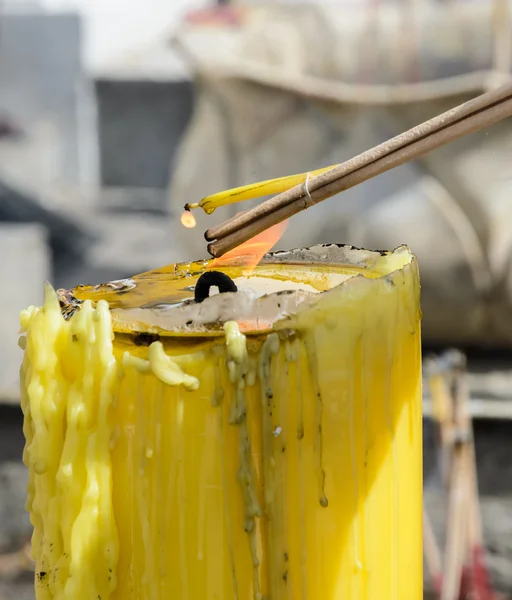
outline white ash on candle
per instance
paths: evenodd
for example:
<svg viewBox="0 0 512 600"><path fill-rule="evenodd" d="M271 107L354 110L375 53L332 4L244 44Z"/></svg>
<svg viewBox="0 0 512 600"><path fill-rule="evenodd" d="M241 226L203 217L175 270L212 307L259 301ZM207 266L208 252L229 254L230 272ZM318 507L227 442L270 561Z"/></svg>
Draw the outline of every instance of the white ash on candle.
<svg viewBox="0 0 512 600"><path fill-rule="evenodd" d="M286 291L301 291L315 293L320 291L306 283L300 283L289 280L283 280L266 277L256 276L250 276L248 277L240 277L233 280L239 291L244 291L256 298L269 294ZM215 292L213 288L210 294L212 296Z"/></svg>

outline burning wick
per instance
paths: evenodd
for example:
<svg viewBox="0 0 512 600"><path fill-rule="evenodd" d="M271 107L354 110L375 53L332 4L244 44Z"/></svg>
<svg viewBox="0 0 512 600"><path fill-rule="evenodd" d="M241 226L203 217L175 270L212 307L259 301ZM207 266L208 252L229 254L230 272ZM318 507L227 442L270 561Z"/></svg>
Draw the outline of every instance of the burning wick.
<svg viewBox="0 0 512 600"><path fill-rule="evenodd" d="M191 212L187 211L184 211L181 216L181 223L187 228L194 228L196 225L196 220L194 216Z"/></svg>
<svg viewBox="0 0 512 600"><path fill-rule="evenodd" d="M196 283L194 297L195 302L199 303L209 297L210 290L213 286L219 288L219 293L232 292L236 292L238 288L232 279L224 273L217 271L208 271L201 276Z"/></svg>

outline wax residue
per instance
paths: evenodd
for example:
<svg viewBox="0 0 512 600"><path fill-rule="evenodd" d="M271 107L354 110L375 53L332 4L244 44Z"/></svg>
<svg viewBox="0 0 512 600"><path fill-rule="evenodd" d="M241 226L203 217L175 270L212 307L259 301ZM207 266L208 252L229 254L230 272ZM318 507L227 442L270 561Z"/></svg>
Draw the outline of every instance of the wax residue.
<svg viewBox="0 0 512 600"><path fill-rule="evenodd" d="M267 337L260 352L259 363L260 397L262 428L262 477L264 510L267 521L267 543L265 548L268 555L269 564L274 566L268 579L272 596L276 598L278 591L276 585L281 573L277 570L278 556L282 555L284 541L280 535L280 518L281 511L275 510L276 479L276 453L274 453L274 413L276 408L275 392L272 387L271 378L271 365L273 357L279 353L280 343L277 333L273 333Z"/></svg>
<svg viewBox="0 0 512 600"><path fill-rule="evenodd" d="M319 381L318 360L316 348L316 344L313 333L305 335L305 344L313 389L315 406L315 451L317 463L318 489L318 496L320 505L324 508L328 506L328 500L325 494L325 473L323 463L323 438L322 434L323 420L323 400L320 388Z"/></svg>
<svg viewBox="0 0 512 600"><path fill-rule="evenodd" d="M78 314L68 322L63 319L55 292L47 285L44 306L40 309L32 307L21 314L21 325L26 334L26 349L21 373L22 383L22 404L26 442L24 461L29 468L28 507L34 527L33 540L33 553L36 559L36 595L39 600L53 599L72 600L108 599L116 586L118 539L111 498L112 477L109 445L112 432L109 410L114 398L116 382L116 362L113 354L111 320L107 302L99 302L96 309L86 301Z"/></svg>
<svg viewBox="0 0 512 600"><path fill-rule="evenodd" d="M230 423L237 425L239 430L239 464L237 476L242 492L245 512L244 519L244 529L248 536L254 571L253 584L254 600L261 600L260 579L259 573L260 559L258 555L255 518L263 514L256 494L256 476L252 462L251 447L247 425L247 406L245 398L245 380L248 370L248 356L245 336L240 333L237 322L227 322L225 326L227 353L227 363L231 382L234 386L232 405L230 413Z"/></svg>
<svg viewBox="0 0 512 600"><path fill-rule="evenodd" d="M297 448L296 454L297 460L297 475L299 495L299 527L300 535L299 539L300 557L300 587L303 600L308 599L307 588L308 590L307 575L307 546L306 523L305 490L303 453L302 450L304 435L304 407L303 388L302 384L303 378L303 371L301 367L301 343L297 336L293 341L289 343L287 358L295 368L295 378L291 380L291 386L296 385L297 395L297 426L296 430Z"/></svg>

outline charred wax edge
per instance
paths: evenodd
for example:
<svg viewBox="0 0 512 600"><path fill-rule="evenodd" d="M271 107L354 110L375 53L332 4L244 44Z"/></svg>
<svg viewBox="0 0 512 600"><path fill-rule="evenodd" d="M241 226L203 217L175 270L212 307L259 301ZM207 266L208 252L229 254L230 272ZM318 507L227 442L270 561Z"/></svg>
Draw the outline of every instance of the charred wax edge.
<svg viewBox="0 0 512 600"><path fill-rule="evenodd" d="M415 256L406 245L401 245L391 251L374 251L343 244L323 244L305 248L289 249L266 254L261 262L262 265L279 265L287 262L291 265L305 265L309 262L316 261L319 265L350 266L376 270L380 275L385 276L415 260ZM124 294L137 293L139 285L143 287L152 276L159 276L166 275L173 279L185 279L194 267L198 267L197 275L205 272L212 261L204 260L200 261L184 262L145 272L128 279L109 282L92 287L91 291L95 293L106 287L110 293ZM57 297L60 303L62 313L67 319L78 310L85 300L79 297L79 293L89 286L80 285L69 290L63 289L57 290ZM145 303L141 304L129 308L141 308ZM244 266L232 263L230 267Z"/></svg>

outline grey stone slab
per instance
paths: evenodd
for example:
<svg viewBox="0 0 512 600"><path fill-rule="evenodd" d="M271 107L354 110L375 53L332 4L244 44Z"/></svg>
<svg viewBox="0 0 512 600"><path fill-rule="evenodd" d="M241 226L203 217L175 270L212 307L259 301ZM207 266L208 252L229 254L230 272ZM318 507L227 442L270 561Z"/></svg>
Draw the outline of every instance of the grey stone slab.
<svg viewBox="0 0 512 600"><path fill-rule="evenodd" d="M84 161L88 152L84 144L97 143L86 137L84 127L93 127L92 117L83 118L91 112L83 109L94 100L93 90L87 86L87 78L82 62L82 29L79 14L61 13L51 14L27 10L22 13L4 12L0 15L0 114L9 115L19 123L25 132L24 138L12 143L0 144L0 156L3 168L20 177L24 176L36 185L74 185L80 182L84 174Z"/></svg>
<svg viewBox="0 0 512 600"><path fill-rule="evenodd" d="M102 79L96 82L96 91L98 106L98 124L99 130L101 175L102 183L107 186L130 186L166 189L179 143L191 116L193 104L193 90L191 81L162 81Z"/></svg>

